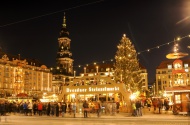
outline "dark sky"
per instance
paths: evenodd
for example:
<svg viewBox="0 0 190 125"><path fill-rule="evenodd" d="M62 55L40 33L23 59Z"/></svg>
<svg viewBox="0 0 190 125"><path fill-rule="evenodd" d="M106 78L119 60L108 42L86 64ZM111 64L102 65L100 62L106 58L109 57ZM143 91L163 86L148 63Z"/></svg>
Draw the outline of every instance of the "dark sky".
<svg viewBox="0 0 190 125"><path fill-rule="evenodd" d="M49 67L51 66L55 66L55 60L58 47L58 41L59 33L62 27L64 11L66 12L67 29L69 30L71 39L71 50L73 54L74 66L83 65L95 62L100 62L106 60L114 59L117 48L116 47L119 43L124 32L131 40L138 52L143 52L138 57L141 64L147 68L149 75L149 82L153 82L155 78L156 67L164 60L166 60L166 54L173 52L173 43L169 45L164 45L165 44L173 41L176 37L180 36L182 37L190 34L190 1L186 0L106 0L102 1L82 0L69 0L69 2L61 1L51 1L43 0L35 2L31 0L21 2L15 1L5 1L8 3L1 3L0 10L0 46L6 53L13 54L21 54L21 56L28 58L37 59ZM182 52L190 53L190 49L187 49L190 39L188 38L183 38L179 44L181 53ZM151 48L153 48L150 52L144 51ZM154 48L161 45L163 46L158 49Z"/></svg>

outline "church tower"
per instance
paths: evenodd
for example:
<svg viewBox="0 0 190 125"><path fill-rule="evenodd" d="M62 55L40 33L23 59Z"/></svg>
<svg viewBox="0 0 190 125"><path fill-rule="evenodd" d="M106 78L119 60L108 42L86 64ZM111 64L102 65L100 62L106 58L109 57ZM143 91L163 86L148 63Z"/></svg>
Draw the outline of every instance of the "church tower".
<svg viewBox="0 0 190 125"><path fill-rule="evenodd" d="M73 74L73 62L74 60L72 58L72 54L70 50L70 44L71 40L69 36L69 33L66 27L66 23L65 12L64 15L62 27L59 38L58 39L58 46L59 44L58 48L56 60L57 68L59 69L60 73L60 74L69 75Z"/></svg>

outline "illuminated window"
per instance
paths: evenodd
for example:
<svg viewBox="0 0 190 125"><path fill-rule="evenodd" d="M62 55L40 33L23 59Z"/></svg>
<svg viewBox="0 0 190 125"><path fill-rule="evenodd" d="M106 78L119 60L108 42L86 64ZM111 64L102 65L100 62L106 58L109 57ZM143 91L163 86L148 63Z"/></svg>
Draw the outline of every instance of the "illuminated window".
<svg viewBox="0 0 190 125"><path fill-rule="evenodd" d="M181 103L181 99L180 95L175 95L175 102L177 103Z"/></svg>
<svg viewBox="0 0 190 125"><path fill-rule="evenodd" d="M189 70L190 69L185 69L185 72L188 72Z"/></svg>
<svg viewBox="0 0 190 125"><path fill-rule="evenodd" d="M188 68L188 64L184 64L184 68Z"/></svg>
<svg viewBox="0 0 190 125"><path fill-rule="evenodd" d="M172 69L172 65L168 65L168 69Z"/></svg>
<svg viewBox="0 0 190 125"><path fill-rule="evenodd" d="M106 68L106 71L109 72L110 70L110 68Z"/></svg>

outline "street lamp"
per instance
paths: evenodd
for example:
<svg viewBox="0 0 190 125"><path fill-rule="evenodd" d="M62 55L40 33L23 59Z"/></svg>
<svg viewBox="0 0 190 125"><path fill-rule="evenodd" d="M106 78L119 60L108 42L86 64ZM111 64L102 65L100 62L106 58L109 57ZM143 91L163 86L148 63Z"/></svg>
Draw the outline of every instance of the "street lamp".
<svg viewBox="0 0 190 125"><path fill-rule="evenodd" d="M74 79L76 75L76 71L74 71Z"/></svg>

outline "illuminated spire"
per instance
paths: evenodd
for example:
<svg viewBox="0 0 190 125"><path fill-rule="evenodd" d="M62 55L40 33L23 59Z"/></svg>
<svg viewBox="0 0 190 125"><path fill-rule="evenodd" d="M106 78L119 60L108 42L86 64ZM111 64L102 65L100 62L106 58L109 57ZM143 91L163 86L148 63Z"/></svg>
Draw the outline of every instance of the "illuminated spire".
<svg viewBox="0 0 190 125"><path fill-rule="evenodd" d="M178 44L176 40L174 43L174 53L177 53L178 51Z"/></svg>
<svg viewBox="0 0 190 125"><path fill-rule="evenodd" d="M64 13L63 24L62 24L65 29L66 27L66 23L65 12Z"/></svg>

